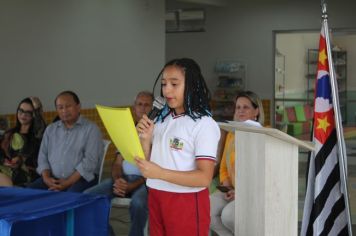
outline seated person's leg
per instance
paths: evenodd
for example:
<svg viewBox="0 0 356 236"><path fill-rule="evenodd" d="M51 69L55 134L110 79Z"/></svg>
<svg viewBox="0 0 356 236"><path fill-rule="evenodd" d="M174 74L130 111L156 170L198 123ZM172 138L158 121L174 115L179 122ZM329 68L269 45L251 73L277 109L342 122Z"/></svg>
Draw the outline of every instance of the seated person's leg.
<svg viewBox="0 0 356 236"><path fill-rule="evenodd" d="M129 236L139 236L144 235L144 230L148 216L147 199L147 189L145 184L143 184L137 189L132 193L130 206L129 211L130 209L130 214L131 224Z"/></svg>
<svg viewBox="0 0 356 236"><path fill-rule="evenodd" d="M9 177L5 175L0 172L0 186L6 186L8 187L13 186L12 183L11 179Z"/></svg>
<svg viewBox="0 0 356 236"><path fill-rule="evenodd" d="M221 215L221 219L224 226L230 230L232 234L234 232L235 224L235 201L232 201L228 203L224 208Z"/></svg>
<svg viewBox="0 0 356 236"><path fill-rule="evenodd" d="M136 189L131 192L127 197L131 198L131 201L129 209L130 213L130 218L131 222L129 236L143 236L144 234L144 230L148 216L147 197L147 188L145 184L143 183ZM142 181L142 176L136 175L124 175L124 179L128 182L131 183L141 179Z"/></svg>
<svg viewBox="0 0 356 236"><path fill-rule="evenodd" d="M82 192L87 189L97 184L98 180L96 176L93 180L92 180L88 182L82 176L78 181L68 188L66 191L71 192Z"/></svg>
<svg viewBox="0 0 356 236"><path fill-rule="evenodd" d="M113 187L113 182L112 178L108 178L106 179L105 179L98 184L85 190L83 193L90 194L101 195L105 195L113 199L114 195L112 191ZM114 230L113 229L111 225L109 223L108 232L109 232L108 235L111 236L115 236Z"/></svg>
<svg viewBox="0 0 356 236"><path fill-rule="evenodd" d="M84 191L84 193L95 194L101 194L106 195L112 198L113 197L114 197L112 190L113 188L113 182L112 178L108 178L102 181L101 182L101 183L89 188Z"/></svg>
<svg viewBox="0 0 356 236"><path fill-rule="evenodd" d="M211 208L210 212L211 220L210 229L212 230L219 235L231 235L231 232L226 228L222 222L222 215L221 215L224 208L228 203L228 202L224 197L224 193L221 192L217 190L217 191L210 195L210 208Z"/></svg>
<svg viewBox="0 0 356 236"><path fill-rule="evenodd" d="M48 187L44 182L42 177L41 177L37 179L31 183L27 185L28 188L41 189L48 189Z"/></svg>

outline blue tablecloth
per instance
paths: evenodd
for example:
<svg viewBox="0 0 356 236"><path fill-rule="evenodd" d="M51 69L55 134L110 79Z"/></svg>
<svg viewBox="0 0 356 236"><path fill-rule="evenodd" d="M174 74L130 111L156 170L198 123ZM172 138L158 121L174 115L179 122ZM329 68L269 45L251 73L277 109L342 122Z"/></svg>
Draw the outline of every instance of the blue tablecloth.
<svg viewBox="0 0 356 236"><path fill-rule="evenodd" d="M61 236L65 235L69 236L74 235L107 235L108 231L108 224L110 209L110 202L107 197L77 193L58 192L19 188L12 188L0 187L0 235L5 236L9 235L13 236L22 235L41 235Z"/></svg>

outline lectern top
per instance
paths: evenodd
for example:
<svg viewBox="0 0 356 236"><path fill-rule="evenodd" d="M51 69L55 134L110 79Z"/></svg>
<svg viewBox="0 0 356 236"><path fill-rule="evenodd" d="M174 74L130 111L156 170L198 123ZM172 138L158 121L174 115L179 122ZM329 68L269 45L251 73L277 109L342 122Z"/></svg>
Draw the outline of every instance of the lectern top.
<svg viewBox="0 0 356 236"><path fill-rule="evenodd" d="M271 136L272 137L297 145L306 149L310 151L314 151L314 144L311 142L303 141L293 137L277 129L272 128L258 127L246 124L247 123L234 121L229 121L228 123L220 122L218 122L220 128L227 131L232 132L236 131L237 130L254 133L259 133Z"/></svg>

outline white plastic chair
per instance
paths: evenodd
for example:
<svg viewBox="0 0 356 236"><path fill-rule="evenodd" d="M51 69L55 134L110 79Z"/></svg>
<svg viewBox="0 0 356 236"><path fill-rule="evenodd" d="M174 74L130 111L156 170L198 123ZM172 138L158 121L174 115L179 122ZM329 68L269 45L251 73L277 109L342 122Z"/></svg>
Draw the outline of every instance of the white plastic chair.
<svg viewBox="0 0 356 236"><path fill-rule="evenodd" d="M104 139L103 138L104 149L103 154L100 165L99 175L98 180L98 185L101 182L103 173L103 169L105 160L105 157L109 146L111 142L111 141Z"/></svg>

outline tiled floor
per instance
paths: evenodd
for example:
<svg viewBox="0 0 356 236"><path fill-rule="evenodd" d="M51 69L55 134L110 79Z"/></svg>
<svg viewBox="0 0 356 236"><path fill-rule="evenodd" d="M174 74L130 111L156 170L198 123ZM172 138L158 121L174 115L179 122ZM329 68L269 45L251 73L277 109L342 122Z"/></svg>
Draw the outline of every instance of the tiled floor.
<svg viewBox="0 0 356 236"><path fill-rule="evenodd" d="M110 219L110 223L113 229L116 236L127 236L129 232L129 228L130 222L128 209L126 208L112 208L111 211Z"/></svg>
<svg viewBox="0 0 356 236"><path fill-rule="evenodd" d="M348 159L348 176L349 196L349 200L351 211L352 222L356 223L356 139L352 140L346 140L347 151ZM112 208L111 213L110 222L115 232L116 236L124 236L128 235L130 221L129 219L128 208ZM300 153L299 160L299 208L298 213L300 222L302 218L305 190L305 176L307 165L307 153ZM104 176L110 176L110 169L111 163L109 161L105 163ZM353 225L353 232L356 232L356 225Z"/></svg>

